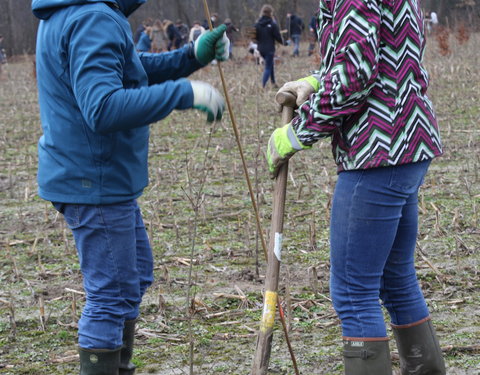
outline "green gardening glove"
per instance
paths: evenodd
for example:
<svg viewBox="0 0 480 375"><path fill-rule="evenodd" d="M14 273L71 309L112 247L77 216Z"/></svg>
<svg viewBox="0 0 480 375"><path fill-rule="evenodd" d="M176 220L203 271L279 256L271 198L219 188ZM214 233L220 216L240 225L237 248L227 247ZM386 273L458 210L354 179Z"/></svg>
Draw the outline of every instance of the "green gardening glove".
<svg viewBox="0 0 480 375"><path fill-rule="evenodd" d="M194 44L194 51L195 57L202 65L206 65L216 58L219 61L226 61L229 56L229 50L230 42L225 33L227 25L223 24L218 27L203 33L198 37Z"/></svg>
<svg viewBox="0 0 480 375"><path fill-rule="evenodd" d="M267 161L270 173L274 179L277 176L279 168L283 164L298 151L305 149L309 149L313 146L304 146L298 139L290 122L289 124L277 129L272 133L268 143L267 154Z"/></svg>

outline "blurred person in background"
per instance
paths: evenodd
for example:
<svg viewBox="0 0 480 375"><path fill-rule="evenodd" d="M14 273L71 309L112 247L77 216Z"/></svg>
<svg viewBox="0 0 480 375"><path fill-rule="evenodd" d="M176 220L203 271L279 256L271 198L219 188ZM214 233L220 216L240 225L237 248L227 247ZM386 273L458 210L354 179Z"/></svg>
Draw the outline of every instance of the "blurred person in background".
<svg viewBox="0 0 480 375"><path fill-rule="evenodd" d="M3 65L7 63L7 59L5 50L3 46L3 43L4 39L3 35L0 35L0 78L1 78L3 70Z"/></svg>
<svg viewBox="0 0 480 375"><path fill-rule="evenodd" d="M290 11L287 15L287 23L288 33L289 37L293 44L293 51L292 56L297 57L299 56L300 42L301 36L305 27L302 19Z"/></svg>
<svg viewBox="0 0 480 375"><path fill-rule="evenodd" d="M188 43L189 35L189 26L184 23L183 23L181 19L177 19L175 25L176 28L180 36L180 42L178 46L178 49L187 43Z"/></svg>
<svg viewBox="0 0 480 375"><path fill-rule="evenodd" d="M142 22L136 29L134 33L133 39L135 44L139 41L141 33L145 30L145 28L152 25L152 19L150 18L148 18Z"/></svg>
<svg viewBox="0 0 480 375"><path fill-rule="evenodd" d="M152 43L150 35L151 35L152 27L150 26L146 26L142 32L140 34L138 41L136 45L136 48L138 52L151 52L152 48Z"/></svg>
<svg viewBox="0 0 480 375"><path fill-rule="evenodd" d="M239 32L239 28L235 27L230 18L226 18L224 22L227 28L226 30L226 34L229 40L230 40L230 44L229 59L233 59L233 47L236 37L235 39L235 34Z"/></svg>
<svg viewBox="0 0 480 375"><path fill-rule="evenodd" d="M163 24L161 23L163 22L158 19L156 19L152 27L151 34L152 52L156 53L163 52L168 50L168 43L167 38L163 29Z"/></svg>
<svg viewBox="0 0 480 375"><path fill-rule="evenodd" d="M275 41L283 45L283 40L277 23L275 22L273 17L274 13L274 8L270 5L266 4L261 8L260 17L255 25L255 31L258 50L264 61L264 70L262 78L262 86L264 89L269 79L273 87L277 88L274 69L275 47Z"/></svg>
<svg viewBox="0 0 480 375"><path fill-rule="evenodd" d="M211 25L212 23L212 27L215 27L218 19L218 14L216 13L212 13L210 19ZM209 23L207 19L206 18L203 22L202 27L206 30L210 29L209 28Z"/></svg>
<svg viewBox="0 0 480 375"><path fill-rule="evenodd" d="M4 39L3 35L0 35L0 65L8 63L7 62L7 58L5 49L3 45L4 41Z"/></svg>
<svg viewBox="0 0 480 375"><path fill-rule="evenodd" d="M189 40L190 42L194 42L205 30L201 25L199 21L194 21L192 28L190 30L189 36Z"/></svg>
<svg viewBox="0 0 480 375"><path fill-rule="evenodd" d="M435 33L437 30L439 23L438 16L436 12L435 11L431 11L428 18L426 19L427 29L428 33Z"/></svg>
<svg viewBox="0 0 480 375"><path fill-rule="evenodd" d="M167 47L168 51L174 50L179 48L182 40L182 38L177 28L173 22L170 20L167 19L163 20L163 29L168 41L168 43Z"/></svg>

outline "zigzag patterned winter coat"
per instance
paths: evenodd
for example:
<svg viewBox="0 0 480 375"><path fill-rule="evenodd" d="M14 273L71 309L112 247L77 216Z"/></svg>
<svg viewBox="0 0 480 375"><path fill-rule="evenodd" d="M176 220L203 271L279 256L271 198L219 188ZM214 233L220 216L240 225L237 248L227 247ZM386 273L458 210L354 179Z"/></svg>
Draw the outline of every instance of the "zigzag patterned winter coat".
<svg viewBox="0 0 480 375"><path fill-rule="evenodd" d="M318 31L322 64L316 76L320 83L319 91L312 95L300 108L292 123L299 140L306 145L311 145L321 138L331 136L333 152L339 171L372 168L382 166L398 165L431 159L443 153L437 123L431 103L426 93L428 85L428 75L422 64L425 47L424 22L419 0L321 0L318 21Z"/></svg>

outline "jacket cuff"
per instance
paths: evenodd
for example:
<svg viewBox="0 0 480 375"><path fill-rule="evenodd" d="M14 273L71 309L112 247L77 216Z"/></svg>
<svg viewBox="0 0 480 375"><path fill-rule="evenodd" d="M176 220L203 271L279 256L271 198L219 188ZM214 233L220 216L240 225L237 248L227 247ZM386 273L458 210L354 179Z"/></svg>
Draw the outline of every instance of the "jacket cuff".
<svg viewBox="0 0 480 375"><path fill-rule="evenodd" d="M204 64L200 63L196 58L195 53L194 41L190 42L183 48L186 48L187 50L187 57L190 59L194 60L202 67L206 66L208 64Z"/></svg>
<svg viewBox="0 0 480 375"><path fill-rule="evenodd" d="M319 81L316 77L315 75L310 75L312 76L309 76L299 79L299 81L305 81L307 82L314 88L315 92L318 92L320 86L320 82Z"/></svg>
<svg viewBox="0 0 480 375"><path fill-rule="evenodd" d="M192 86L190 80L183 78L176 81L176 83L181 87L180 92L183 92L183 97L176 109L189 109L193 107L194 100L194 96Z"/></svg>
<svg viewBox="0 0 480 375"><path fill-rule="evenodd" d="M194 41L190 42L184 47L188 49L187 54L188 58L193 59L195 59L194 46Z"/></svg>

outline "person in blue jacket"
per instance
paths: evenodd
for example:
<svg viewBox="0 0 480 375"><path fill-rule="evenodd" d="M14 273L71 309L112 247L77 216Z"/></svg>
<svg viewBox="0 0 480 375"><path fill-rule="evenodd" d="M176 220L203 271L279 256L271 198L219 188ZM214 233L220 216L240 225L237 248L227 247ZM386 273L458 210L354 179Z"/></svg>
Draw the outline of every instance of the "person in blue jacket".
<svg viewBox="0 0 480 375"><path fill-rule="evenodd" d="M147 26L140 34L139 39L136 45L136 48L138 52L151 52L151 48L152 44L150 39L151 27Z"/></svg>
<svg viewBox="0 0 480 375"><path fill-rule="evenodd" d="M174 110L198 109L206 112L208 122L221 119L224 108L223 98L210 84L183 78L216 59L222 61L228 58L229 43L224 25L203 34L196 41L174 51L160 54L137 53L127 17L146 0L32 0L32 11L40 20L37 37L36 61L40 112L43 133L38 144L38 184L40 197L51 202L64 217L75 238L87 301L79 321L78 336L81 375L133 374L136 368L131 362L135 324L143 294L153 281L153 264L152 253L136 199L141 195L148 182L147 160L148 156L149 125L164 118Z"/></svg>

